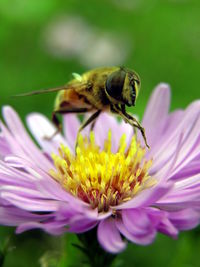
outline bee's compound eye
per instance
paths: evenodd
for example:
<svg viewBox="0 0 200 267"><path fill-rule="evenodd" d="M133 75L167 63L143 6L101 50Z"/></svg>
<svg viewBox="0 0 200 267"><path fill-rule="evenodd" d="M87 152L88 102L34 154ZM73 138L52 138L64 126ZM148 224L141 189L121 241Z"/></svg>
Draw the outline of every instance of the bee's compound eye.
<svg viewBox="0 0 200 267"><path fill-rule="evenodd" d="M124 84L126 74L125 71L121 70L114 72L108 76L107 80L106 81L106 90L108 94L112 97L116 99L120 99L121 97L122 92Z"/></svg>
<svg viewBox="0 0 200 267"><path fill-rule="evenodd" d="M135 85L132 84L130 87L131 93L131 103L132 101L131 106L133 106L135 105L136 98L136 94Z"/></svg>

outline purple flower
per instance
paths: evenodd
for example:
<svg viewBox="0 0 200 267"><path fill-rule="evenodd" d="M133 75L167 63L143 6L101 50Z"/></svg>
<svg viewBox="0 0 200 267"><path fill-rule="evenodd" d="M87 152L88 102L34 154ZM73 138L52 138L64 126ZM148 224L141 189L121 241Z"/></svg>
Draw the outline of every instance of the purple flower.
<svg viewBox="0 0 200 267"><path fill-rule="evenodd" d="M112 253L118 253L126 247L126 240L142 245L150 244L154 239L158 231L175 238L181 230L191 229L198 225L200 220L200 101L195 101L185 110L179 110L169 113L170 95L170 90L166 84L160 84L153 93L146 109L142 123L146 130L147 139L152 149L146 150L139 132L137 140L133 134L133 129L123 122L117 123L116 119L110 115L103 113L97 121L93 133L89 133L89 129L84 130L83 135L79 139L76 156L74 152L74 148L79 122L75 115L64 115L64 136L58 134L50 141L45 140L43 136L50 136L55 130L52 124L42 115L37 113L31 114L27 117L27 124L39 146L35 144L27 133L15 111L10 107L3 107L3 115L5 123L1 122L0 149L0 224L4 225L15 226L17 234L33 228L38 228L55 235L65 232L83 233L97 226L97 238L104 249Z"/></svg>

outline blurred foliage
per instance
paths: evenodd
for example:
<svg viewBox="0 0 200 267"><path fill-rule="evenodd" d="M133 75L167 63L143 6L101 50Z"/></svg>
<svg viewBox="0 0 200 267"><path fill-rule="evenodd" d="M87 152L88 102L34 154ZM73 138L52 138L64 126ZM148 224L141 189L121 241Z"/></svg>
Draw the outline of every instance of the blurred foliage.
<svg viewBox="0 0 200 267"><path fill-rule="evenodd" d="M52 109L55 94L19 99L10 99L11 95L36 89L52 87L65 84L71 77L73 71L81 73L87 69L77 60L57 58L48 53L43 40L45 31L50 22L63 15L77 15L96 28L127 39L131 47L129 55L122 64L134 68L140 74L142 81L142 90L135 111L141 115L151 91L159 82L164 81L171 85L173 94L172 107L184 107L199 96L198 87L199 83L200 43L200 18L199 14L200 8L200 2L181 0L152 0L146 1L142 0L132 1L137 3L130 7L120 6L120 1L115 0L87 1L70 0L66 1L57 0L33 1L17 0L13 1L1 0L0 5L0 15L1 19L0 30L0 72L1 96L0 105L10 104L14 106L22 116L32 111L40 111L49 115Z"/></svg>
<svg viewBox="0 0 200 267"><path fill-rule="evenodd" d="M50 116L52 110L55 94L44 95L24 98L11 98L12 95L37 89L53 87L65 84L71 77L72 72L83 73L86 69L85 65L76 57L57 57L49 51L45 45L45 38L46 30L53 21L62 16L78 16L100 34L114 35L128 44L127 56L120 64L134 69L140 74L142 81L142 90L134 111L141 116L143 112L148 98L153 88L160 82L168 82L172 88L172 108L184 108L193 100L199 98L200 32L200 2L189 0L126 0L122 1L114 0L70 0L66 1L58 0L45 0L41 1L33 0L0 0L0 82L1 90L0 105L10 104L15 107L22 117L31 112L38 111ZM77 266L82 254L70 245L77 238L73 235L67 235L63 237L51 237L39 231L34 231L16 236L13 229L1 227L0 232L1 249L0 254L0 261L5 259L4 267L34 267L38 266L47 267L60 266L58 267ZM164 236L159 235L154 244L144 247L129 245L128 249L118 257L118 266L140 266L195 267L200 266L199 259L200 243L199 230L187 233L182 233L179 239L175 241ZM3 247L9 235L10 239L9 244L13 249L8 253ZM88 48L84 51L88 53Z"/></svg>

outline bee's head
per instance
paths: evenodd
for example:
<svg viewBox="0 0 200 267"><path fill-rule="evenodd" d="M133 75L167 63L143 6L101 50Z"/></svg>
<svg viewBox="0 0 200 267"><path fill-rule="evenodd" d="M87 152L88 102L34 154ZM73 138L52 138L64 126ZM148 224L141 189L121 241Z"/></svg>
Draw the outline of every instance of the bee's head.
<svg viewBox="0 0 200 267"><path fill-rule="evenodd" d="M112 100L117 103L122 103L128 106L134 106L139 92L140 86L140 79L138 75L138 74L131 70L123 68L118 69L120 70L114 72L109 75L106 81L106 85L105 88L107 96Z"/></svg>

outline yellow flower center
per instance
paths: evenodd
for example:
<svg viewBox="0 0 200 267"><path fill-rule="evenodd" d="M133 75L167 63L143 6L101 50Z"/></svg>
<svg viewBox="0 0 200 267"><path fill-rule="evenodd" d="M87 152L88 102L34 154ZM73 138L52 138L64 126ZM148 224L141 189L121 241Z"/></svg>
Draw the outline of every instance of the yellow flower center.
<svg viewBox="0 0 200 267"><path fill-rule="evenodd" d="M116 206L133 198L137 194L143 190L152 186L156 183L155 179L148 175L148 171L152 164L152 160L144 160L145 149L138 143L134 135L128 148L126 144L126 136L122 135L119 145L118 151L114 154L111 150L111 133L109 130L107 139L104 143L104 149L101 150L100 147L95 144L95 137L92 131L89 138L79 135L78 144L76 150L76 155L71 154L69 148L63 145L59 149L59 155L52 154L52 156L56 170L50 170L50 173L53 178L60 183L62 187L73 195L81 199L85 202L90 204L94 208L98 208L98 212L108 211L110 206Z"/></svg>

